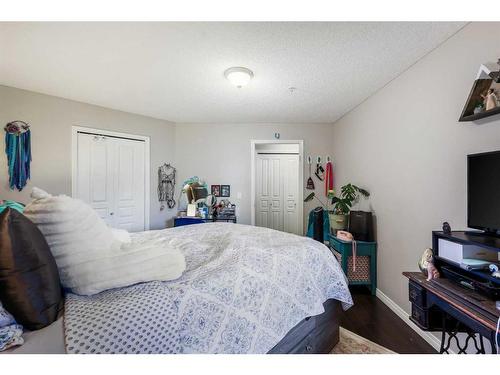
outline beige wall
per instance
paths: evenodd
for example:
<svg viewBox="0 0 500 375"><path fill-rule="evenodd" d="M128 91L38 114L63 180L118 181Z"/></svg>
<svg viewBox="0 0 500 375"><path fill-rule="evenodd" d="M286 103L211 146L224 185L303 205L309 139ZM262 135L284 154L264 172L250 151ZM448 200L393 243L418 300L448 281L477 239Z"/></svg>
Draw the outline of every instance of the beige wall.
<svg viewBox="0 0 500 375"><path fill-rule="evenodd" d="M176 124L176 161L179 172L179 185L187 178L195 175L205 179L208 185L215 184L231 184L231 195L230 200L238 206L238 218L240 223L247 224L251 223L250 198L250 183L251 179L250 172L251 161L250 140L274 140L274 133L279 132L282 140L304 140L304 156L310 155L326 157L332 151L332 124L186 124ZM318 204L309 203L304 206L304 225L306 225L308 212ZM318 194L324 193L324 185L313 176ZM304 186L308 176L307 164L304 162ZM237 192L242 192L242 199L237 199ZM305 189L304 197L310 192Z"/></svg>
<svg viewBox="0 0 500 375"><path fill-rule="evenodd" d="M231 184L231 200L238 205L239 222L250 224L250 139L274 139L274 132L281 132L281 139L304 140L304 154L325 157L330 154L332 128L331 124L180 124L175 124L169 122L32 92L0 85L0 124L15 120L23 120L31 124L33 161L31 179L23 192L13 191L8 188L8 178L5 152L0 153L0 182L0 198L11 199L27 203L32 186L37 186L54 194L71 194L71 129L73 125L151 136L151 229L172 226L177 209L160 212L156 190L157 167L165 161L172 163L178 170L175 198L177 200L181 183L188 177L195 175L205 178L208 184ZM307 223L307 213L317 204L309 202L304 209L304 227ZM323 185L314 177L318 194L324 191ZM308 167L304 164L304 185L308 175ZM242 192L242 198L237 200L237 192Z"/></svg>
<svg viewBox="0 0 500 375"><path fill-rule="evenodd" d="M167 210L160 212L156 194L157 167L164 162L172 162L174 157L175 126L169 122L77 102L8 87L0 86L0 125L13 120L22 120L31 124L33 160L31 170L31 179L23 192L11 191L8 187L8 178L5 151L0 152L0 197L4 199L12 199L28 203L31 187L37 186L54 194L71 194L71 125L83 126L149 136L151 140L151 200L150 223L151 228L164 228L167 220L172 217L175 211Z"/></svg>
<svg viewBox="0 0 500 375"><path fill-rule="evenodd" d="M500 32L500 23L472 23L424 58L399 77L336 123L333 130L332 147L337 166L336 175L341 183L351 181L367 188L371 193L371 204L377 217L379 250L378 266L379 288L399 305L409 311L407 281L402 277L401 271L417 271L417 262L424 249L431 245L431 231L440 229L443 221L448 221L455 230L466 228L466 154L500 149L500 121L498 116L478 123L458 123L459 117L480 64L486 62L495 62L500 55L498 36Z"/></svg>

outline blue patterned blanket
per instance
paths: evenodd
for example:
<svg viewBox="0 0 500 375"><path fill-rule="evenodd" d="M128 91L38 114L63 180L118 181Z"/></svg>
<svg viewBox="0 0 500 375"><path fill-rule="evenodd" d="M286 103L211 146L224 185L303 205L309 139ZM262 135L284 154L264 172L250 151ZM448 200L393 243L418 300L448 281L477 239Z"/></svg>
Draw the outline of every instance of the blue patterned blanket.
<svg viewBox="0 0 500 375"><path fill-rule="evenodd" d="M92 296L68 295L66 299L65 320L65 339L67 353L266 353L282 339L288 331L306 317L324 313L323 302L331 298L341 301L346 310L353 304L344 275L336 259L326 246L312 239L258 227L225 223L208 223L163 230L132 234L132 243L140 247L146 243L167 243L180 249L186 257L187 269L181 278L166 282L156 281L108 291Z"/></svg>
<svg viewBox="0 0 500 375"><path fill-rule="evenodd" d="M0 301L0 352L14 346L21 345L25 342L22 337L23 329L21 325L17 324L13 316L4 309Z"/></svg>

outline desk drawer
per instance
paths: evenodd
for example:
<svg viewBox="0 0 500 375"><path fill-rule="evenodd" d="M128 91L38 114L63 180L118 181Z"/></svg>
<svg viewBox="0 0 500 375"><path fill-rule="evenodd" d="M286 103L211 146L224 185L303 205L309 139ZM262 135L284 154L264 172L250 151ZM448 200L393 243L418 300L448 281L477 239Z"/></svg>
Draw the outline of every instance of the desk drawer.
<svg viewBox="0 0 500 375"><path fill-rule="evenodd" d="M426 329L430 328L429 327L429 324L428 315L427 311L419 307L414 304L412 304L412 306L411 317L421 326Z"/></svg>
<svg viewBox="0 0 500 375"><path fill-rule="evenodd" d="M440 311L434 308L428 309L421 308L412 303L411 319L422 329L427 330L434 331L442 329L442 316Z"/></svg>
<svg viewBox="0 0 500 375"><path fill-rule="evenodd" d="M427 307L426 300L426 292L424 288L423 288L418 284L410 281L409 284L409 301L413 304L421 308L425 308Z"/></svg>

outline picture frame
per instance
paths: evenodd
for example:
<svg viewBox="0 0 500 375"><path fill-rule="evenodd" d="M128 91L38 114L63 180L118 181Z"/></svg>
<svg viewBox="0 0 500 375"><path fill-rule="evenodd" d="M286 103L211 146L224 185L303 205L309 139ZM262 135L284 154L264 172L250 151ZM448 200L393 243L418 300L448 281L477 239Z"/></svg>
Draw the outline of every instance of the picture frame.
<svg viewBox="0 0 500 375"><path fill-rule="evenodd" d="M221 185L220 188L221 197L230 197L230 185Z"/></svg>
<svg viewBox="0 0 500 375"><path fill-rule="evenodd" d="M221 185L211 185L211 195L212 195L216 197L220 197L221 191Z"/></svg>

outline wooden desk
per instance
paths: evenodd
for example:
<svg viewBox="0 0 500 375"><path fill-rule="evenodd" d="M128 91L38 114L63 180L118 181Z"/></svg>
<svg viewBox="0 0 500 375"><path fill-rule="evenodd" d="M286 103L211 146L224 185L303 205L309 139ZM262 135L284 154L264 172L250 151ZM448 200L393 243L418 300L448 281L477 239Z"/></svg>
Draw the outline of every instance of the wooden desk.
<svg viewBox="0 0 500 375"><path fill-rule="evenodd" d="M494 301L476 292L467 289L444 278L428 281L421 272L403 272L403 275L409 279L409 299L412 304L412 314L410 319L423 330L430 331L442 331L440 353L448 353L453 340L455 340L460 353L466 353L469 343L473 342L477 353L485 353L483 337L490 341L492 348L492 353L496 353L495 342L496 327L500 312L496 308ZM464 343L461 343L457 336L461 331L467 335Z"/></svg>

